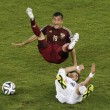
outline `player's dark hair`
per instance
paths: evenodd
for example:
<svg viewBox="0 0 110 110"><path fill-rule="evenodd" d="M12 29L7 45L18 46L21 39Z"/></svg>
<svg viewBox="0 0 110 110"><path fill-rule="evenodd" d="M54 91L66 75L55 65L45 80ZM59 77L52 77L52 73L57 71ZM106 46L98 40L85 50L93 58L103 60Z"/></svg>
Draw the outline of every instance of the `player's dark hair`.
<svg viewBox="0 0 110 110"><path fill-rule="evenodd" d="M76 73L78 74L78 80L75 82L78 82L80 78L80 75L78 71L73 71L69 72L70 74L75 72ZM68 74L67 75L68 77Z"/></svg>
<svg viewBox="0 0 110 110"><path fill-rule="evenodd" d="M54 17L61 16L62 20L63 18L63 14L60 12L55 12L53 15L53 17L56 16Z"/></svg>

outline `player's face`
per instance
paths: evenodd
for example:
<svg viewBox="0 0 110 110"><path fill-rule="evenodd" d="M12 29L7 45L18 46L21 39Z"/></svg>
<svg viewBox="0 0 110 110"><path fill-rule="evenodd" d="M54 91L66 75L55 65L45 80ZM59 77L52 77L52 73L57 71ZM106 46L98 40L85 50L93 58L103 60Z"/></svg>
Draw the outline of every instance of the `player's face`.
<svg viewBox="0 0 110 110"><path fill-rule="evenodd" d="M62 27L63 21L62 17L60 16L54 16L52 20L53 25L55 29L58 29Z"/></svg>
<svg viewBox="0 0 110 110"><path fill-rule="evenodd" d="M78 75L76 72L72 72L74 73L70 73L70 78L71 78L75 81L77 81L79 76Z"/></svg>

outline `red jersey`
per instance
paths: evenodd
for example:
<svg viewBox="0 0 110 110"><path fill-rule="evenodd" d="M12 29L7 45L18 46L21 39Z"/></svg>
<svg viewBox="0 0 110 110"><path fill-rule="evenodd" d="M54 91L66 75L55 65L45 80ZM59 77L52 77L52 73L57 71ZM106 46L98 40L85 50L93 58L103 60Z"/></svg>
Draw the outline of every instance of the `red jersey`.
<svg viewBox="0 0 110 110"><path fill-rule="evenodd" d="M62 46L63 45L67 43L70 43L70 38L72 35L71 31L68 29L64 27L60 28L61 29L56 29L52 26L50 25L48 25L46 26L40 30L44 33L43 34L47 36L47 42L54 45L55 44Z"/></svg>
<svg viewBox="0 0 110 110"><path fill-rule="evenodd" d="M47 41L45 40L39 41L43 43L39 43L38 48L39 48L39 52L41 53L45 60L51 63L54 63L59 64L65 61L68 57L68 52L63 52L62 50L62 46L67 43L70 43L70 38L72 35L71 33L67 28L63 27L59 29L56 29L52 26L48 25L46 26L42 29L41 30L43 34L47 36ZM44 48L42 44L48 45Z"/></svg>

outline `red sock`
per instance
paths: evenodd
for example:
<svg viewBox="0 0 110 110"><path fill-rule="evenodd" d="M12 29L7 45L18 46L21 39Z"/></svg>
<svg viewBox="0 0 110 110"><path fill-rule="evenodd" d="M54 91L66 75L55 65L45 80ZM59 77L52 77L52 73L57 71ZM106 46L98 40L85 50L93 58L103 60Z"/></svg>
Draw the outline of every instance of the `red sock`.
<svg viewBox="0 0 110 110"><path fill-rule="evenodd" d="M34 19L33 22L31 19L31 27L35 35L37 35L39 37L41 33L40 29L39 28Z"/></svg>

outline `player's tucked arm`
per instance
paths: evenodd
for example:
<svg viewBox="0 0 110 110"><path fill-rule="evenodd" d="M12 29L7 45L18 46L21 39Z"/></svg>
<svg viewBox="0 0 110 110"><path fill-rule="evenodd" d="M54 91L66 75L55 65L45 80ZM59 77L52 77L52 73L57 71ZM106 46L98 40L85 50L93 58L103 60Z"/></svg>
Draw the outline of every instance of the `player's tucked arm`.
<svg viewBox="0 0 110 110"><path fill-rule="evenodd" d="M21 47L34 41L37 40L37 36L35 35L32 36L28 39L23 42L19 43L12 43L12 45L16 46Z"/></svg>
<svg viewBox="0 0 110 110"><path fill-rule="evenodd" d="M56 77L58 79L59 79L59 75L62 76L66 81L66 74L67 74L64 68L60 68Z"/></svg>
<svg viewBox="0 0 110 110"><path fill-rule="evenodd" d="M64 68L60 68L58 72L59 74L63 74L67 75L69 72L76 71L80 73L80 71L84 70L84 65L82 64L83 65L76 66L72 66Z"/></svg>
<svg viewBox="0 0 110 110"><path fill-rule="evenodd" d="M89 75L85 80L86 81L81 82L81 84L86 85L90 82L93 77L95 73L95 64L92 64L91 69L91 71Z"/></svg>
<svg viewBox="0 0 110 110"><path fill-rule="evenodd" d="M72 62L74 66L77 66L76 53L74 48L71 52Z"/></svg>

